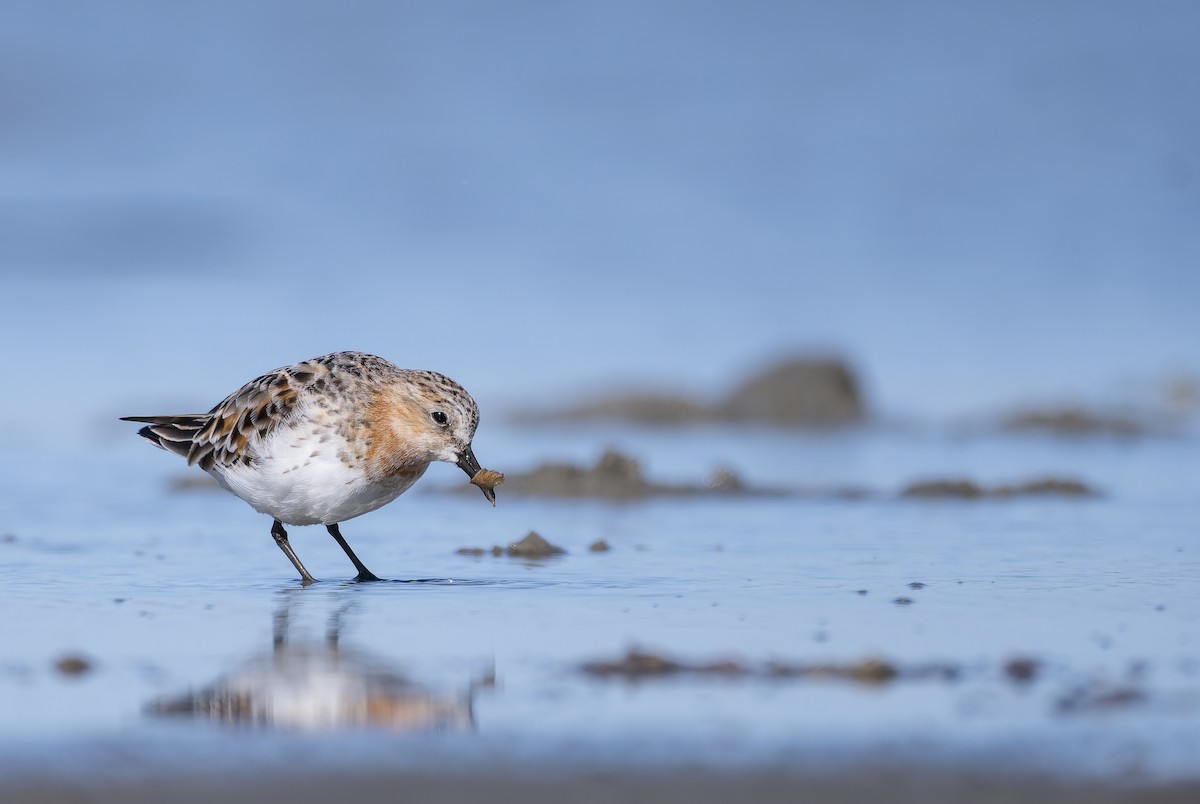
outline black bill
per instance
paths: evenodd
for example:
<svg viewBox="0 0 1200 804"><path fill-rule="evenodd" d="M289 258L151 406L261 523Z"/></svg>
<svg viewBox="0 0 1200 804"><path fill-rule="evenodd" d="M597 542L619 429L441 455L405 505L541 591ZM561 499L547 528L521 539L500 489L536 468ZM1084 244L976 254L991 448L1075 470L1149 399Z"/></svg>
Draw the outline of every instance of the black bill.
<svg viewBox="0 0 1200 804"><path fill-rule="evenodd" d="M468 445L460 454L456 465L464 471L472 480L482 468L473 452L472 446ZM480 486L481 490L488 501L494 506L496 503L496 496L493 488L485 486Z"/></svg>

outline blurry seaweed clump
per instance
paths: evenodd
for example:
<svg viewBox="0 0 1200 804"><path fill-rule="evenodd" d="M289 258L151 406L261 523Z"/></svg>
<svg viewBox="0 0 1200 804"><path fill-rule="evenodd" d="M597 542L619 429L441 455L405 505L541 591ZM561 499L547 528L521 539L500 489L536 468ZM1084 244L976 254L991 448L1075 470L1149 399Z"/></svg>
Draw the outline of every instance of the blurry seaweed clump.
<svg viewBox="0 0 1200 804"><path fill-rule="evenodd" d="M1030 433L1072 437L1100 436L1133 437L1147 434L1154 429L1150 424L1130 413L1116 412L1099 412L1075 406L1056 408L1023 408L1008 414L1001 419L1001 427L1006 431L1016 433Z"/></svg>
<svg viewBox="0 0 1200 804"><path fill-rule="evenodd" d="M509 489L516 494L547 497L603 499L615 501L625 501L657 497L725 496L729 497L781 496L793 493L790 489L749 486L731 468L718 467L704 483L665 483L648 478L637 458L609 448L590 466L551 461L539 465L527 472L510 474Z"/></svg>
<svg viewBox="0 0 1200 804"><path fill-rule="evenodd" d="M559 410L519 416L518 421L544 421L548 418L566 423L598 420L618 420L650 425L666 425L706 423L750 423L786 427L835 427L861 423L867 416L859 379L850 365L840 358L798 356L782 360L753 375L715 401L694 398L681 394L658 392L632 392L607 396Z"/></svg>

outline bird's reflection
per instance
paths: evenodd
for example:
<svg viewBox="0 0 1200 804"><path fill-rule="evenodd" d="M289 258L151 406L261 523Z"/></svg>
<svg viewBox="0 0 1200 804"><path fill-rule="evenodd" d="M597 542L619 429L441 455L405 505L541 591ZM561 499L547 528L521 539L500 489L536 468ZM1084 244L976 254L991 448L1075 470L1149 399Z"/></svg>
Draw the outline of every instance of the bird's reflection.
<svg viewBox="0 0 1200 804"><path fill-rule="evenodd" d="M272 649L249 659L209 686L183 695L155 700L147 708L153 715L190 715L225 724L256 725L303 730L358 728L380 728L407 731L468 731L474 728L472 704L475 690L490 683L488 679L470 683L465 690L452 693L432 690L409 679L390 662L341 644L340 634L345 607L333 613L324 639L291 640L288 634L290 606L287 602L275 613Z"/></svg>

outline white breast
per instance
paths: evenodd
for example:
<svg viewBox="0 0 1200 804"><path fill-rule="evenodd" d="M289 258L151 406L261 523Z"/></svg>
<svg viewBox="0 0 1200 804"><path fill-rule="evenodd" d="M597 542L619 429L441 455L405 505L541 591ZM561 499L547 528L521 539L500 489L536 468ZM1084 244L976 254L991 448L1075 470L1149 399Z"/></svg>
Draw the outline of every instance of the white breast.
<svg viewBox="0 0 1200 804"><path fill-rule="evenodd" d="M262 442L253 444L258 458L250 465L214 466L210 473L222 487L244 500L258 511L291 525L331 524L344 521L372 511L393 500L409 488L426 470L428 463L415 468L410 472L378 482L370 482L349 444L328 421L315 421L304 415L296 425L277 428Z"/></svg>

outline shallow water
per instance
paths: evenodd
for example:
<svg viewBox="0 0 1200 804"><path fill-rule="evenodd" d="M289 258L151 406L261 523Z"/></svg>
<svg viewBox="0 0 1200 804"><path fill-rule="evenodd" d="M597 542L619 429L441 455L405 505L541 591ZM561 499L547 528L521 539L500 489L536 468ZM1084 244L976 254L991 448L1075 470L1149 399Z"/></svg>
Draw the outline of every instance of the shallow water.
<svg viewBox="0 0 1200 804"><path fill-rule="evenodd" d="M1200 65L1196 3L1123 4L823 4L516 4L503 15L487 4L208 2L183 9L117 0L101 5L9 2L0 32L0 341L9 348L0 414L0 779L26 769L80 774L412 765L447 771L475 761L844 765L887 762L1154 780L1196 775L1200 753L1200 471L1197 432L1129 440L1012 438L954 429L1017 403L1069 399L1162 408L1161 379L1197 369L1200 121L1191 99ZM261 371L338 349L360 349L460 379L484 411L475 449L485 466L516 472L552 458L589 462L611 445L643 460L652 479L696 483L724 465L756 485L873 489L871 499L677 499L626 503L522 499L501 487L495 511L484 503L452 466L436 467L403 499L342 529L376 574L413 583L350 584L351 566L321 528L293 529L295 548L322 583L301 589L259 515L227 494L171 491L181 462L142 443L117 416L204 409ZM716 399L779 352L843 349L862 377L872 428L816 435L757 428L509 427L502 418L635 383ZM735 656L742 664L890 661L902 670L951 662L958 680L903 678L873 687L848 680L670 677L628 682L583 674L583 662L618 659L633 645L693 664ZM1103 492L1095 500L899 501L908 481L962 475L993 485L1049 475L1081 477ZM533 528L570 552L546 562L455 555L457 548L510 543ZM1040 662L1029 684L1004 675L1014 656ZM86 656L91 671L69 678L53 668L61 656ZM206 715L155 714L193 700Z"/></svg>
<svg viewBox="0 0 1200 804"><path fill-rule="evenodd" d="M864 759L1150 780L1195 776L1200 733L1200 565L1193 536L1200 478L1190 465L1191 438L1077 443L1003 438L951 439L933 433L873 431L810 435L751 429L654 431L614 427L542 432L494 424L477 449L485 463L512 470L536 463L552 442L560 455L594 456L606 444L636 445L651 475L698 479L718 455L752 479L835 479L890 491L873 500L669 499L626 504L501 497L494 511L478 496L436 492L465 482L452 467L435 467L416 489L392 505L343 527L349 542L376 573L405 583L354 584L350 565L322 529L293 528L293 544L321 582L303 589L268 535L268 521L231 496L209 491L172 492L169 481L184 471L179 461L128 438L102 438L85 454L110 466L101 474L82 458L40 478L3 470L23 502L4 511L11 540L0 543L5 619L0 626L0 767L97 773L119 754L122 773L161 772L200 762L233 769L303 754L313 766L511 761L821 765ZM634 646L690 663L732 658L754 668L768 661L853 663L878 656L905 670L931 663L953 664L958 678L899 678L879 686L838 679L676 676L630 681L586 675L582 663L616 659ZM1027 477L1055 468L1103 487L1097 500L899 501L894 490L937 465L991 481ZM532 527L569 553L542 561L455 555L457 547L508 544ZM1038 661L1033 681L1016 683L1003 670L1013 657ZM87 657L92 670L72 678L53 669L63 654ZM156 713L184 707L189 694L201 700L199 714ZM601 537L610 552L587 551Z"/></svg>

